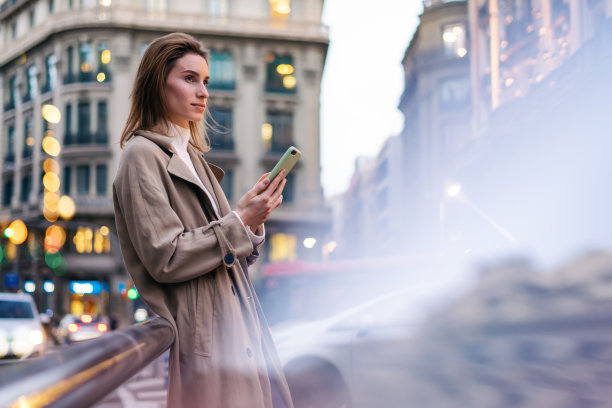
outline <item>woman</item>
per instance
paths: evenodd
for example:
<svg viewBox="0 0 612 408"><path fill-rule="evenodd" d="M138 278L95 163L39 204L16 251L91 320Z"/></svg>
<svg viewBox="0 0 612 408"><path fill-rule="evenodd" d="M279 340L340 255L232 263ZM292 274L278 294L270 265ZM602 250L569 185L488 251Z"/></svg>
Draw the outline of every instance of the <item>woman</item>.
<svg viewBox="0 0 612 408"><path fill-rule="evenodd" d="M235 211L231 209L219 183L223 175L222 170L206 162L204 153L208 148L200 125L208 97L208 54L193 37L175 32L155 40L145 51L136 76L128 119L121 138L122 153L113 187L116 224L125 264L140 294L151 310L169 321L175 329L176 339L171 349L169 367L168 406L172 408L203 407L275 407L292 408L289 391L260 305L248 276L248 266L256 260L259 246L263 243L263 222L282 201L283 173L270 182L265 176L238 201Z"/></svg>

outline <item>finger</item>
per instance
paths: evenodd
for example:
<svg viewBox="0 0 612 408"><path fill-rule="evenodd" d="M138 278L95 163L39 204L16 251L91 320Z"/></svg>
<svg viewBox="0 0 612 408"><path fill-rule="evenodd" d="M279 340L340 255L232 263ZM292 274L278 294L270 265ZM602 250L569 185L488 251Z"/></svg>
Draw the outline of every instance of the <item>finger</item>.
<svg viewBox="0 0 612 408"><path fill-rule="evenodd" d="M251 190L254 194L254 195L258 195L260 194L267 189L271 182L264 174Z"/></svg>
<svg viewBox="0 0 612 408"><path fill-rule="evenodd" d="M283 199L283 195L280 195L275 202L272 209L275 209L282 204Z"/></svg>
<svg viewBox="0 0 612 408"><path fill-rule="evenodd" d="M284 177L286 173L286 171L284 168L274 179L270 185L271 191L275 191L279 184L285 179Z"/></svg>
<svg viewBox="0 0 612 408"><path fill-rule="evenodd" d="M284 179L283 180L281 183L270 197L270 201L275 202L282 193L284 189L284 187L287 181L288 180Z"/></svg>
<svg viewBox="0 0 612 408"><path fill-rule="evenodd" d="M266 173L261 176L261 177L258 182L260 182L270 174L269 172Z"/></svg>

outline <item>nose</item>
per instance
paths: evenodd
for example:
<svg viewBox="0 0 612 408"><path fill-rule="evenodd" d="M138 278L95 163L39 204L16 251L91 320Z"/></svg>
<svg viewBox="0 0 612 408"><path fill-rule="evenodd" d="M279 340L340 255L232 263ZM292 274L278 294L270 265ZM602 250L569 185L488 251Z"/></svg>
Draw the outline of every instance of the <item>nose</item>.
<svg viewBox="0 0 612 408"><path fill-rule="evenodd" d="M197 97L200 98L207 98L209 95L209 93L206 87L202 82L198 87L196 93Z"/></svg>

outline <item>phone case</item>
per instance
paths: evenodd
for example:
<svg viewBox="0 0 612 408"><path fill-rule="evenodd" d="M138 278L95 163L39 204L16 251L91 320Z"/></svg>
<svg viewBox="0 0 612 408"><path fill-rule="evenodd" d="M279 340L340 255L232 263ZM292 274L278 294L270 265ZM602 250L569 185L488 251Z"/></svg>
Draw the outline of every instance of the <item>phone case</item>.
<svg viewBox="0 0 612 408"><path fill-rule="evenodd" d="M270 173L268 177L272 181L276 176L282 169L286 170L285 177L295 165L300 158L302 154L300 150L293 146L290 146L287 150Z"/></svg>

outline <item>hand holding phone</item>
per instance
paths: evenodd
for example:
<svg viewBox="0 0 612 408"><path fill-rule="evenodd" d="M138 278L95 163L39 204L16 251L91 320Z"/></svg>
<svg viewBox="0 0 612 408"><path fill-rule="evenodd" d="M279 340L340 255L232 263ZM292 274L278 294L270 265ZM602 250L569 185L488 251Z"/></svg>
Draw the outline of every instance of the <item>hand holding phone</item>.
<svg viewBox="0 0 612 408"><path fill-rule="evenodd" d="M301 157L301 151L295 147L291 145L283 155L276 165L269 174L268 177L271 181L275 178L282 169L286 169L284 177L288 176L287 175Z"/></svg>

